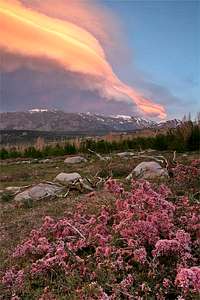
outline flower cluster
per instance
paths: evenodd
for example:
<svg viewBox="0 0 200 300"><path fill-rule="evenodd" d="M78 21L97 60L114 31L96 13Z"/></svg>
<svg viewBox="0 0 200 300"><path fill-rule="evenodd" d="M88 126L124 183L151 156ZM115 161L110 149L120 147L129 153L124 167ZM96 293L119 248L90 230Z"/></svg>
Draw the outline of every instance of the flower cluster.
<svg viewBox="0 0 200 300"><path fill-rule="evenodd" d="M108 190L114 193L116 200L110 206L104 207L95 215L88 214L83 205L79 206L74 214L70 214L65 218L56 221L50 217L46 217L41 227L36 230L32 230L28 238L14 250L13 257L15 266L5 272L2 282L8 290L8 295L18 297L28 297L28 282L37 287L39 281L41 290L40 299L57 299L58 295L65 296L66 299L97 299L101 300L130 299L172 299L185 299L197 295L200 290L200 269L196 266L198 262L199 218L199 208L189 202L187 197L179 198L175 201L170 201L172 193L169 188L163 185L156 188L146 181L133 181L131 192L125 192L124 187L113 180L109 180L106 185Z"/></svg>
<svg viewBox="0 0 200 300"><path fill-rule="evenodd" d="M198 267L193 267L189 268L180 268L180 269L177 274L175 281L175 284L180 287L187 293L190 288L197 292L199 292L200 290L200 268Z"/></svg>
<svg viewBox="0 0 200 300"><path fill-rule="evenodd" d="M15 288L20 290L21 289L23 288L24 278L24 271L23 269L19 270L15 269L17 268L12 267L12 268L6 271L2 281L4 285L5 284L8 288L16 287Z"/></svg>
<svg viewBox="0 0 200 300"><path fill-rule="evenodd" d="M195 185L199 186L200 170L200 159L196 160L193 160L190 165L188 165L178 164L173 170L175 184L179 186L179 188L182 186L186 188L191 189L193 190L195 187Z"/></svg>

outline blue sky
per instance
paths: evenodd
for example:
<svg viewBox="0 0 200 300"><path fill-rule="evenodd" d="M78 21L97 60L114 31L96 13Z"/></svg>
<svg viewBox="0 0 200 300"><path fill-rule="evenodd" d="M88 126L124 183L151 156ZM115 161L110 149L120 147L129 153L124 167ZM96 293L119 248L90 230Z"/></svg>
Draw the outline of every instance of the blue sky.
<svg viewBox="0 0 200 300"><path fill-rule="evenodd" d="M121 20L122 28L132 56L132 61L123 71L122 68L116 70L118 74L125 78L128 83L134 83L132 77L138 74L150 82L168 90L169 94L178 99L174 100L174 104L169 106L169 112L171 116L179 116L186 112L191 111L194 115L200 108L200 12L200 1L183 1L179 0L175 1L148 1L115 1L104 1L105 6L109 8Z"/></svg>

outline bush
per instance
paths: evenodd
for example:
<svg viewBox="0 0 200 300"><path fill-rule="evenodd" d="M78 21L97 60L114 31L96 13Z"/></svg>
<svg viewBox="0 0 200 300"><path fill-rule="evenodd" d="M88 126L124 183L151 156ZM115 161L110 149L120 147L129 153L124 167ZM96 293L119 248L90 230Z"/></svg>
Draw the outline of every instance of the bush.
<svg viewBox="0 0 200 300"><path fill-rule="evenodd" d="M5 159L9 158L9 153L5 148L1 148L3 149L0 149L0 159Z"/></svg>
<svg viewBox="0 0 200 300"><path fill-rule="evenodd" d="M4 202L9 202L13 199L13 195L12 194L8 192L4 192L0 197L3 203Z"/></svg>
<svg viewBox="0 0 200 300"><path fill-rule="evenodd" d="M74 144L67 143L66 145L65 143L64 150L64 154L76 154L77 152L77 150Z"/></svg>
<svg viewBox="0 0 200 300"><path fill-rule="evenodd" d="M27 147L29 148L25 149L23 157L24 155L24 157L35 158L41 158L43 157L43 153L39 150L36 150L35 147Z"/></svg>

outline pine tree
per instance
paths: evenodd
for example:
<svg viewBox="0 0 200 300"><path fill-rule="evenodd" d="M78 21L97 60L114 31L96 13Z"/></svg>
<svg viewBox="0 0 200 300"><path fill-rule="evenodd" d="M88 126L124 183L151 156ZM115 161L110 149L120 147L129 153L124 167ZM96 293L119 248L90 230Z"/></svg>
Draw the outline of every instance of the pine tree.
<svg viewBox="0 0 200 300"><path fill-rule="evenodd" d="M200 127L198 125L194 125L192 129L191 133L187 141L187 148L189 151L193 151L200 150Z"/></svg>

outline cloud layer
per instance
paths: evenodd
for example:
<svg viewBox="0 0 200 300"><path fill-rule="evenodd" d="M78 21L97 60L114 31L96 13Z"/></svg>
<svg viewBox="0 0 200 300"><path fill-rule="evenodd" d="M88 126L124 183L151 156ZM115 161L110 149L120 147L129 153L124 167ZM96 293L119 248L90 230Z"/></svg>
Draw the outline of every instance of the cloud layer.
<svg viewBox="0 0 200 300"><path fill-rule="evenodd" d="M75 6L71 6L71 20L69 21L63 18L57 18L57 15L53 15L51 8L52 1L46 1L46 6L39 5L39 1L29 1L29 8L21 2L14 0L0 0L0 21L2 30L0 34L0 47L4 52L8 52L22 56L31 58L38 59L44 58L50 60L50 64L58 64L65 72L69 72L81 76L81 83L83 89L91 91L98 91L102 98L135 103L140 111L151 116L158 116L163 119L166 115L165 110L163 106L155 103L151 100L145 98L139 92L120 81L114 73L111 66L106 59L105 51L102 47L103 42L98 41L107 40L103 30L98 29L89 31L89 24L83 25L85 16L86 18L90 11L81 6L81 1L75 2ZM64 10L58 4L57 9L61 9L57 13ZM7 71L14 66L10 63ZM38 9L34 8L38 3ZM35 67L34 64L30 67Z"/></svg>

